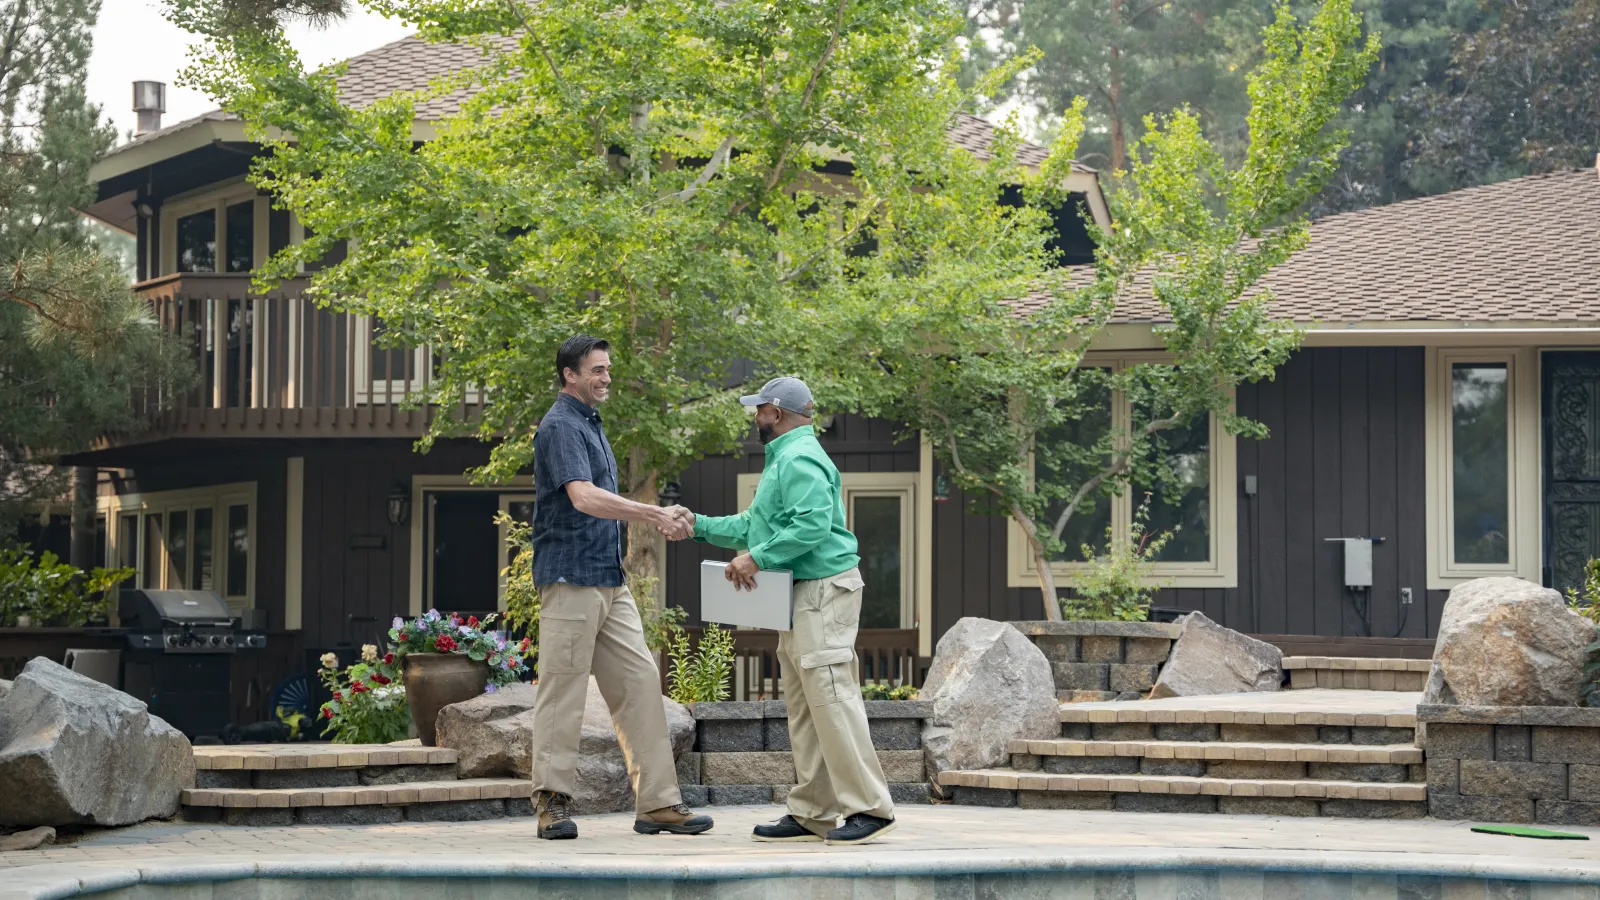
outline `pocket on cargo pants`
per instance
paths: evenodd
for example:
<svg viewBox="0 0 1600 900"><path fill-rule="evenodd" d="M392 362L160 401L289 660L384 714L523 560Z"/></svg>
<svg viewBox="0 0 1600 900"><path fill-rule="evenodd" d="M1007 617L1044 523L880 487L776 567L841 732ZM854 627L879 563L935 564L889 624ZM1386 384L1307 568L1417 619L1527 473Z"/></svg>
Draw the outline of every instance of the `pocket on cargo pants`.
<svg viewBox="0 0 1600 900"><path fill-rule="evenodd" d="M857 637L865 581L854 570L850 571L826 580L821 589L821 609L823 620L825 646L853 648Z"/></svg>
<svg viewBox="0 0 1600 900"><path fill-rule="evenodd" d="M859 695L859 689L856 685L853 669L855 655L852 647L831 647L804 653L799 661L809 706L825 706Z"/></svg>

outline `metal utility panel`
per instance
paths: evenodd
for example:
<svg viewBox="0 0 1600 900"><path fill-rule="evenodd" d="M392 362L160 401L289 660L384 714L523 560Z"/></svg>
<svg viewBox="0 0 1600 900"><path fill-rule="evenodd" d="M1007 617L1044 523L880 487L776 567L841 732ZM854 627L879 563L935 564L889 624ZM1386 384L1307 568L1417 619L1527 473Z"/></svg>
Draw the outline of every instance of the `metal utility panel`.
<svg viewBox="0 0 1600 900"><path fill-rule="evenodd" d="M1328 538L1329 542L1337 542L1343 545L1344 571L1344 583L1347 588L1355 588L1366 589L1371 588L1373 581L1373 545L1382 539L1356 537L1354 538Z"/></svg>

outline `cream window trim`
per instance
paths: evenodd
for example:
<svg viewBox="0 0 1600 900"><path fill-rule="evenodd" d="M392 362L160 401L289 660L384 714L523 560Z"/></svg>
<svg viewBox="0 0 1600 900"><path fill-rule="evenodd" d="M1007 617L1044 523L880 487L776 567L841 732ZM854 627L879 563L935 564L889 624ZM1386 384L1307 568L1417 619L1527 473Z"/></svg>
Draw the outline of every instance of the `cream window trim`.
<svg viewBox="0 0 1600 900"><path fill-rule="evenodd" d="M1531 347L1474 348L1430 348L1426 349L1425 423L1426 545L1429 590L1445 590L1475 577L1514 576L1538 583L1541 579L1542 542L1539 351ZM1457 564L1454 558L1452 464L1452 366L1461 363L1505 364L1508 378L1508 505L1510 526L1508 564Z"/></svg>
<svg viewBox="0 0 1600 900"><path fill-rule="evenodd" d="M179 195L163 204L159 212L160 244L159 275L177 274L177 256L176 225L180 218L209 210L215 213L216 264L225 269L226 235L226 208L253 199L253 253L258 264L265 259L268 242L267 223L271 202L241 176L222 184Z"/></svg>
<svg viewBox="0 0 1600 900"><path fill-rule="evenodd" d="M922 513L920 500L922 473L917 472L874 473L841 473L841 492L848 519L847 526L855 532L853 499L867 497L897 497L901 504L901 627L919 629L919 644L922 638L932 638L927 633L931 618L931 580L925 573L926 565L920 547L931 544L931 516ZM760 473L744 473L737 476L738 510L742 512L752 503L761 477Z"/></svg>
<svg viewBox="0 0 1600 900"><path fill-rule="evenodd" d="M423 367L428 364L428 355L424 347L410 349L410 377L392 377L382 380L373 380L372 354L381 349L373 345L374 317L370 316L356 316L355 401L358 405L377 403L401 402L410 393L420 391L423 386ZM390 353L406 348L381 348Z"/></svg>
<svg viewBox="0 0 1600 900"><path fill-rule="evenodd" d="M1209 559L1205 562L1178 562L1156 563L1150 583L1173 588L1232 588L1238 586L1237 495L1237 438L1221 429L1218 415L1210 417L1210 510ZM1039 573L1021 526L1007 516L1007 587L1039 588ZM1134 364L1169 361L1170 357L1159 352L1132 352L1115 354L1090 353L1082 365L1120 370ZM1125 490L1111 500L1111 527L1124 534L1131 526L1135 505L1129 491ZM1085 568L1081 562L1059 561L1050 565L1059 589L1071 587L1073 577ZM1121 393L1112 393L1113 428L1131 421L1131 406Z"/></svg>
<svg viewBox="0 0 1600 900"><path fill-rule="evenodd" d="M256 572L261 545L258 523L257 482L240 482L198 488L101 496L97 502L98 511L107 517L107 559L109 565L117 565L122 557L118 522L123 514L139 514L133 558L142 566L147 558L145 515L206 508L213 509L212 559L214 592L221 596L234 613L256 607ZM229 507L246 505L249 542L244 595L227 594L228 576L227 519ZM165 573L168 567L167 554L164 548L160 553L159 573ZM142 573L137 580L140 587L159 588L161 584L146 585ZM191 540L188 553L193 554L195 549ZM193 518L191 514L188 527L193 529Z"/></svg>
<svg viewBox="0 0 1600 900"><path fill-rule="evenodd" d="M305 457L289 457L286 462L286 538L285 561L285 603L284 626L285 631L297 631L303 627L303 590Z"/></svg>
<svg viewBox="0 0 1600 900"><path fill-rule="evenodd" d="M520 476L509 481L485 485L472 483L466 476L452 475L413 475L411 479L411 491L409 575L409 615L413 616L423 614L426 595L424 556L427 550L423 545L425 533L424 526L429 510L423 502L427 494L449 491L497 491L502 493L533 494L533 476Z"/></svg>

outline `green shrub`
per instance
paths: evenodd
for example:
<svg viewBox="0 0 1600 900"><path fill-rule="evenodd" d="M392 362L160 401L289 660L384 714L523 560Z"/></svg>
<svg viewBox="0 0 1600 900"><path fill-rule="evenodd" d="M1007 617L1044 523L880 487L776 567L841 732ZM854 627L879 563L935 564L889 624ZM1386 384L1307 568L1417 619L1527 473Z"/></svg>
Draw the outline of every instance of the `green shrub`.
<svg viewBox="0 0 1600 900"><path fill-rule="evenodd" d="M410 724L410 715L400 666L393 651L379 657L376 645L362 647L362 659L341 672L337 669L337 657L331 653L323 655L318 676L334 697L322 706L320 715L327 722L325 732L333 743L354 744L388 743L406 739Z"/></svg>
<svg viewBox="0 0 1600 900"><path fill-rule="evenodd" d="M505 544L512 552L511 562L501 573L505 583L505 611L501 620L510 639L521 635L529 641L526 651L532 657L538 656L539 624L542 602L532 575L533 550L531 544L531 526L512 517L503 511L496 514L495 523L505 529Z"/></svg>
<svg viewBox="0 0 1600 900"><path fill-rule="evenodd" d="M864 700L883 700L898 701L913 700L917 697L918 689L913 686L904 684L891 685L877 682L867 682L861 686L862 695Z"/></svg>
<svg viewBox="0 0 1600 900"><path fill-rule="evenodd" d="M112 607L111 589L136 574L132 568L113 569L97 568L87 573L62 561L48 550L37 559L19 549L0 551L0 627L16 627L20 616L27 615L35 627L82 627L92 621L107 621Z"/></svg>
<svg viewBox="0 0 1600 900"><path fill-rule="evenodd" d="M1147 493L1144 502L1136 509L1129 533L1124 537L1117 537L1112 526L1107 529L1107 553L1098 555L1088 544L1081 547L1086 565L1073 577L1074 597L1061 599L1064 619L1070 620L1146 622L1153 595L1167 583L1153 580L1154 565L1157 556L1177 531L1151 534L1149 527L1151 495Z"/></svg>
<svg viewBox="0 0 1600 900"><path fill-rule="evenodd" d="M668 675L669 697L680 703L711 702L726 700L730 693L730 683L735 655L734 634L714 624L708 624L703 631L696 647L691 650L688 632L678 628L668 637L667 651L671 661Z"/></svg>
<svg viewBox="0 0 1600 900"><path fill-rule="evenodd" d="M1585 581L1583 587L1568 589L1568 602L1573 609L1597 627L1596 641L1587 647L1590 657L1585 669L1589 682L1585 689L1586 699L1589 706L1600 706L1600 558L1590 559L1585 568Z"/></svg>
<svg viewBox="0 0 1600 900"><path fill-rule="evenodd" d="M634 598L640 614L647 647L653 651L664 652L668 649L671 639L681 628L687 617L686 610L677 606L663 606L656 598L655 591L660 579L654 576L629 575L630 592Z"/></svg>

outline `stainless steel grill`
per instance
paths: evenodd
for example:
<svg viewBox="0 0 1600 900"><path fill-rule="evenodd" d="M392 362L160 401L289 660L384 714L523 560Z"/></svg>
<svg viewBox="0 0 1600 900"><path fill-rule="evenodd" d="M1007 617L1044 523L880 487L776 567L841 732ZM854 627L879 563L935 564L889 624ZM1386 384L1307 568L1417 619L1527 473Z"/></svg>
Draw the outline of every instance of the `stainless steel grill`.
<svg viewBox="0 0 1600 900"><path fill-rule="evenodd" d="M231 689L233 656L240 650L265 647L266 635L238 633L232 613L220 597L208 591L166 590L121 590L118 605L120 624L127 632L129 651L124 654L124 690L149 704L151 711L188 735L191 740L212 741L218 739L231 720Z"/></svg>
<svg viewBox="0 0 1600 900"><path fill-rule="evenodd" d="M265 645L265 636L257 634L241 635L236 633L232 614L220 597L208 591L172 590L122 590L119 601L119 615L123 627L129 630L128 639L130 649L176 654L199 653L232 653L241 647L258 648Z"/></svg>

